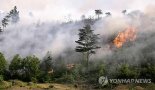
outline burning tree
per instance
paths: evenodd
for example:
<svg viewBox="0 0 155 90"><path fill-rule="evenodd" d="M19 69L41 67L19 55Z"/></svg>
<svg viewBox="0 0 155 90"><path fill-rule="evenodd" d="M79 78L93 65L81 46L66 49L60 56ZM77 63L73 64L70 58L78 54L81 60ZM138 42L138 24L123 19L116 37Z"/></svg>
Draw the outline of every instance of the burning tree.
<svg viewBox="0 0 155 90"><path fill-rule="evenodd" d="M129 41L134 41L136 38L136 29L132 27L128 27L125 31L119 33L117 37L115 38L113 42L116 47L119 48L123 46L123 44Z"/></svg>
<svg viewBox="0 0 155 90"><path fill-rule="evenodd" d="M90 25L86 25L83 29L79 29L79 35L78 33L79 37L79 40L78 41L74 41L78 44L80 45L78 46L76 46L76 52L80 52L83 53L84 57L84 59L86 60L86 64L88 67L88 63L90 55L95 54L95 49L99 49L100 47L97 45L99 37L97 36L100 34L94 34L94 30L91 30L91 26Z"/></svg>

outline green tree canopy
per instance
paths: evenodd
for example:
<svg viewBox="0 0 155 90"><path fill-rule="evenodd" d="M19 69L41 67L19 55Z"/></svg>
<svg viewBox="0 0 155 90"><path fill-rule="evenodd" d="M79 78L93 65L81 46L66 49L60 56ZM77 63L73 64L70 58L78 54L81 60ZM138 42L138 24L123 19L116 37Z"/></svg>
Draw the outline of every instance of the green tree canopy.
<svg viewBox="0 0 155 90"><path fill-rule="evenodd" d="M98 43L99 36L98 38L98 35L100 34L94 34L94 30L92 30L90 25L86 25L83 29L79 29L79 40L78 41L74 41L78 44L80 45L76 46L75 50L77 51L75 52L80 52L85 54L86 56L86 60L88 65L89 56L92 54L95 54L95 50L101 48L97 45Z"/></svg>
<svg viewBox="0 0 155 90"><path fill-rule="evenodd" d="M3 54L1 52L0 54L0 74L2 75L6 69L7 63L7 62Z"/></svg>
<svg viewBox="0 0 155 90"><path fill-rule="evenodd" d="M30 81L34 78L38 78L36 77L38 76L40 72L39 68L40 60L36 57L34 55L32 56L27 56L27 57L23 59L22 64L23 73L23 77L25 77L26 81Z"/></svg>
<svg viewBox="0 0 155 90"><path fill-rule="evenodd" d="M42 61L40 66L41 72L40 78L39 78L41 82L47 82L51 81L53 72L53 60L52 62L53 58L52 60L52 54L49 52L48 51L45 57L44 57Z"/></svg>
<svg viewBox="0 0 155 90"><path fill-rule="evenodd" d="M41 68L44 72L48 73L48 72L52 71L53 65L52 56L50 52L48 52L44 58L41 64Z"/></svg>
<svg viewBox="0 0 155 90"><path fill-rule="evenodd" d="M21 70L22 70L22 59L18 54L14 56L9 66L9 69L12 77L13 76L14 78L18 78Z"/></svg>

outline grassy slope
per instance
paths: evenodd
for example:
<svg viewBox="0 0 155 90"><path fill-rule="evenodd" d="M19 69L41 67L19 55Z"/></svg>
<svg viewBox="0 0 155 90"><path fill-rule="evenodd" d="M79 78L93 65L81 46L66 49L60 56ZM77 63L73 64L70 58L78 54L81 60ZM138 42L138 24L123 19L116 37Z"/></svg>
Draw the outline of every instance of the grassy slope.
<svg viewBox="0 0 155 90"><path fill-rule="evenodd" d="M4 81L0 83L0 88L2 88L6 90L46 90L44 89L53 90L85 90L86 88L85 89L78 86L78 88L75 88L74 85L65 84L49 83L42 84L28 83L23 82L16 80L14 80L15 84L13 86L11 82L12 81ZM120 85L116 86L113 90L155 90L155 84L150 84L138 85L133 84L129 85ZM101 89L104 90L109 90L107 89Z"/></svg>

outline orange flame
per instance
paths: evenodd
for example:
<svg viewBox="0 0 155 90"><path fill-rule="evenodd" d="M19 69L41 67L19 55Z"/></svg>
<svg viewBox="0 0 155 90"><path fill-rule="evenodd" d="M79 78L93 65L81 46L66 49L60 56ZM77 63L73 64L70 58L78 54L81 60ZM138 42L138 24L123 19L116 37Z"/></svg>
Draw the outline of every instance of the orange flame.
<svg viewBox="0 0 155 90"><path fill-rule="evenodd" d="M136 38L136 29L132 27L128 27L125 31L119 33L116 38L115 38L113 42L116 47L118 48L122 47L125 42L130 41L134 41Z"/></svg>

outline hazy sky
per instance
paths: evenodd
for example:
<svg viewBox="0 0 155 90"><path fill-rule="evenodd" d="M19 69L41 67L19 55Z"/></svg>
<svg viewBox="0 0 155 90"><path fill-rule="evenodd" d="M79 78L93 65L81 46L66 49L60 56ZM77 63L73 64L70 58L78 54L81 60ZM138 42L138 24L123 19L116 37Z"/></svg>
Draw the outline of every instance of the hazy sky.
<svg viewBox="0 0 155 90"><path fill-rule="evenodd" d="M82 14L86 14L87 16L91 14L92 14L94 9L102 9L103 11L104 12L109 11L113 12L114 15L118 15L123 9L131 10L135 10L139 9L140 10L144 10L147 6L151 5L155 5L155 0L0 0L0 10L7 11L9 11L15 4L20 12L20 13L23 18L27 18L31 16L35 17L36 19L45 20L66 20L70 15L72 19L79 19Z"/></svg>

